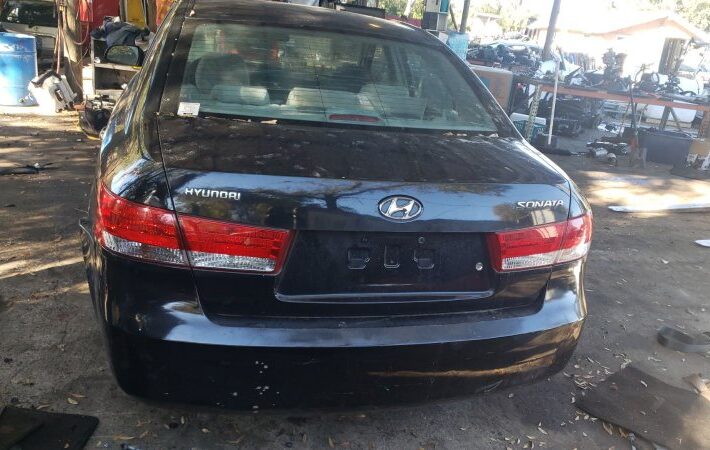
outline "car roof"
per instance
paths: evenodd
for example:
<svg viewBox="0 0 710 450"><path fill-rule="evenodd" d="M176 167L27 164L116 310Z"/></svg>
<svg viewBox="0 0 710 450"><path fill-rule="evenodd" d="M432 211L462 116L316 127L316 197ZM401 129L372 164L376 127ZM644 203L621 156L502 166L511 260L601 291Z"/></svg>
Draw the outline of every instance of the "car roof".
<svg viewBox="0 0 710 450"><path fill-rule="evenodd" d="M273 1L257 0L195 0L192 9L187 16L192 19L215 19L255 24L306 28L334 32L365 35L408 42L417 44L430 45L436 44L437 40L421 30L400 22L382 19L360 14L343 11L336 11L328 8L291 4Z"/></svg>

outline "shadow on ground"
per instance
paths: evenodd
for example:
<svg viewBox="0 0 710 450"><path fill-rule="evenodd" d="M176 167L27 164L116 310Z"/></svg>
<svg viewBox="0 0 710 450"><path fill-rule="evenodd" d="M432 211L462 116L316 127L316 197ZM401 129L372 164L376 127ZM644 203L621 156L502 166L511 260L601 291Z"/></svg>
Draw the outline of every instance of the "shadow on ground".
<svg viewBox="0 0 710 450"><path fill-rule="evenodd" d="M668 351L654 342L655 329L663 324L695 328L708 327L710 315L705 306L710 284L708 276L709 252L691 241L710 237L709 216L697 214L644 216L613 213L605 208L612 202L689 198L709 194L706 186L668 175L668 167L654 165L645 171L611 167L582 157L555 157L589 196L594 208L596 226L586 282L590 314L578 351L566 371L538 384L470 398L408 407L333 412L293 411L246 414L144 402L121 393L111 377L85 283L76 224L86 205L98 145L77 131L75 115L56 118L0 117L0 166L53 162L56 168L36 175L0 176L0 403L99 416L101 423L87 448L119 448L122 443L141 448L275 448L404 449L522 448L532 440L538 447L591 449L629 446L616 432L610 437L599 422L577 412L573 401L583 393L570 378L573 374L596 383L629 359L665 381L679 385L681 377L694 372L710 373L708 358ZM584 146L585 136L569 145ZM68 403L69 396L79 402L75 405Z"/></svg>

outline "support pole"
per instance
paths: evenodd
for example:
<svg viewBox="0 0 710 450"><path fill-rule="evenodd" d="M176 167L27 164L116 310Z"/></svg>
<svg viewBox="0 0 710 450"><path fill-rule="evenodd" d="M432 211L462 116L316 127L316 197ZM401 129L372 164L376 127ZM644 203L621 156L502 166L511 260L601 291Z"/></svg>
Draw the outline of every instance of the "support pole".
<svg viewBox="0 0 710 450"><path fill-rule="evenodd" d="M535 89L533 99L529 107L529 112L524 135L525 139L529 142L531 141L535 120L537 112L539 105L541 94L541 90L539 85L534 85Z"/></svg>
<svg viewBox="0 0 710 450"><path fill-rule="evenodd" d="M551 146L552 136L554 128L554 121L556 105L558 87L560 63L556 59L555 73L555 77L553 93L553 97L551 109L550 120L550 125L548 130L547 143L548 148Z"/></svg>
<svg viewBox="0 0 710 450"><path fill-rule="evenodd" d="M79 0L68 0L59 3L60 12L62 16L61 28L56 31L62 35L63 52L66 59L65 73L68 81L73 90L81 97L82 93L82 71L83 59L82 46L83 42L82 37L82 26L78 19Z"/></svg>
<svg viewBox="0 0 710 450"><path fill-rule="evenodd" d="M666 106L663 111L661 119L659 125L659 129L661 130L665 130L669 117L671 111L670 107Z"/></svg>
<svg viewBox="0 0 710 450"><path fill-rule="evenodd" d="M551 53L551 47L555 32L556 24L560 8L561 0L554 0L551 11L550 19L549 19L542 60L544 61L549 60ZM530 107L528 120L526 124L525 136L529 141L532 134L533 126L539 104L540 96L540 89L539 85L535 85L536 90L533 101Z"/></svg>
<svg viewBox="0 0 710 450"><path fill-rule="evenodd" d="M470 6L470 0L464 0L464 2L461 20L460 27L459 31L462 33L466 33L467 20L468 18Z"/></svg>
<svg viewBox="0 0 710 450"><path fill-rule="evenodd" d="M703 139L710 140L710 110L705 110L703 113L703 118L700 124L698 132L698 138Z"/></svg>
<svg viewBox="0 0 710 450"><path fill-rule="evenodd" d="M678 131L682 132L683 130L681 126L680 122L673 108L668 108L670 109L670 113L676 125Z"/></svg>
<svg viewBox="0 0 710 450"><path fill-rule="evenodd" d="M545 42L543 50L543 62L549 59L551 55L551 48L555 33L557 19L559 14L561 0L554 0L552 7L549 21L547 31Z"/></svg>
<svg viewBox="0 0 710 450"><path fill-rule="evenodd" d="M450 18L454 29L459 29L451 4L452 3L449 4L448 13Z"/></svg>
<svg viewBox="0 0 710 450"><path fill-rule="evenodd" d="M703 114L703 118L699 127L698 134L698 138L710 142L710 110L705 110ZM701 170L710 170L710 150L705 159L705 160L701 166Z"/></svg>

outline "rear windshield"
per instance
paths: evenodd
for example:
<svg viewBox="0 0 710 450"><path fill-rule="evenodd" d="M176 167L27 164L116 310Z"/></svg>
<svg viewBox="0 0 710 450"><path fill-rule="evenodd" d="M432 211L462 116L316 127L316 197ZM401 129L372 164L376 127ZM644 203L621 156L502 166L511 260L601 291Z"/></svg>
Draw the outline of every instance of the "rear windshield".
<svg viewBox="0 0 710 450"><path fill-rule="evenodd" d="M186 60L178 70L182 73L177 111L199 111L199 115L214 114L266 120L294 120L311 122L425 129L497 132L493 120L463 75L442 50L395 41L309 30L228 23L202 23L183 31L183 39L190 39Z"/></svg>
<svg viewBox="0 0 710 450"><path fill-rule="evenodd" d="M27 2L12 0L7 0L0 11L0 21L4 22L22 24L33 26L57 27L54 1Z"/></svg>

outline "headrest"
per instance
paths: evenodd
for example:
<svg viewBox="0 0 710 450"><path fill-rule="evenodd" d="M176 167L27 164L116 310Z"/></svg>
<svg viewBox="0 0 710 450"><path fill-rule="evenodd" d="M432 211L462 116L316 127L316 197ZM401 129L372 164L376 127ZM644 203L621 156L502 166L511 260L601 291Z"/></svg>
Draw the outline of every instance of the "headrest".
<svg viewBox="0 0 710 450"><path fill-rule="evenodd" d="M426 106L426 100L419 97L410 97L408 87L400 85L368 84L361 89L360 95L368 98L379 112L390 118L407 118L422 119Z"/></svg>
<svg viewBox="0 0 710 450"><path fill-rule="evenodd" d="M303 88L298 87L291 90L287 99L286 105L301 108L321 110L325 108L361 108L360 102L356 94L346 91L342 91L321 89Z"/></svg>
<svg viewBox="0 0 710 450"><path fill-rule="evenodd" d="M249 76L246 64L240 56L235 54L209 53L201 57L196 68L195 75L195 84L199 91L206 93L210 93L215 85L249 86Z"/></svg>
<svg viewBox="0 0 710 450"><path fill-rule="evenodd" d="M287 98L286 104L290 106L301 107L305 106L312 107L318 106L321 107L323 106L321 91L317 89L294 87L290 92Z"/></svg>
<svg viewBox="0 0 710 450"><path fill-rule="evenodd" d="M242 104L246 105L261 106L267 105L271 102L266 88L262 87L239 86L223 84L215 85L211 92L211 98L220 102Z"/></svg>
<svg viewBox="0 0 710 450"><path fill-rule="evenodd" d="M360 91L361 93L369 95L382 96L388 96L409 97L409 91L407 87L402 85L369 84L365 84Z"/></svg>

